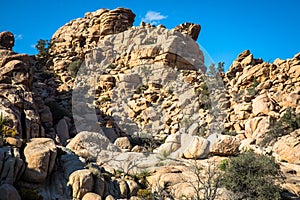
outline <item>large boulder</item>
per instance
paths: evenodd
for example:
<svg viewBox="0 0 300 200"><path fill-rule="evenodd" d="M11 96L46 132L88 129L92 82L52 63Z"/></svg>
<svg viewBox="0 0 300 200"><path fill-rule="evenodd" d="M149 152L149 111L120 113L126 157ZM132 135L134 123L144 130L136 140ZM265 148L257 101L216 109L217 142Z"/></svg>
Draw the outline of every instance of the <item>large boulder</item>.
<svg viewBox="0 0 300 200"><path fill-rule="evenodd" d="M27 167L24 174L23 178L25 181L37 183L43 183L47 177L47 176L51 174L52 171L54 166L57 153L56 147L53 140L48 138L32 138L27 144L24 150L25 161L27 162Z"/></svg>
<svg viewBox="0 0 300 200"><path fill-rule="evenodd" d="M259 114L264 115L268 115L268 113L272 110L273 106L272 103L269 98L266 94L263 94L258 96L253 100L252 107L252 111L255 116L258 116Z"/></svg>
<svg viewBox="0 0 300 200"><path fill-rule="evenodd" d="M165 143L160 146L156 151L157 154L162 155L169 155L174 152L178 150L181 146L181 138L180 134L172 134L167 137Z"/></svg>
<svg viewBox="0 0 300 200"><path fill-rule="evenodd" d="M15 41L13 33L5 31L6 32L1 32L0 35L0 49L2 48L10 50L12 50Z"/></svg>
<svg viewBox="0 0 300 200"><path fill-rule="evenodd" d="M181 24L179 25L174 28L174 30L181 32L190 36L196 41L200 32L201 28L202 27L198 24L191 23L185 22L187 23Z"/></svg>
<svg viewBox="0 0 300 200"><path fill-rule="evenodd" d="M190 159L206 158L208 156L209 152L209 141L206 139L202 137L189 135L187 134L182 134L181 137L181 148L176 151L179 151L179 157Z"/></svg>
<svg viewBox="0 0 300 200"><path fill-rule="evenodd" d="M270 126L270 117L254 117L256 118L249 119L246 121L245 126L245 136L248 138L252 138L257 140L257 143L260 143L264 138Z"/></svg>
<svg viewBox="0 0 300 200"><path fill-rule="evenodd" d="M72 198L78 200L83 198L85 194L92 191L93 189L94 184L94 180L91 172L87 169L81 169L83 170L78 170L72 173L69 178L68 185L72 187Z"/></svg>
<svg viewBox="0 0 300 200"><path fill-rule="evenodd" d="M92 158L90 157L96 158L99 156L102 151L115 152L121 152L121 151L118 147L111 143L109 139L105 136L103 132L102 133L94 132L83 131L83 132L78 133L70 142L66 147L72 151L77 155L86 158Z"/></svg>
<svg viewBox="0 0 300 200"><path fill-rule="evenodd" d="M295 164L300 164L300 129L297 130L287 135L280 138L273 146L273 151L278 159L279 160L284 161Z"/></svg>
<svg viewBox="0 0 300 200"><path fill-rule="evenodd" d="M211 147L210 151L213 155L230 156L236 155L238 152L241 141L239 138L233 136L225 135L217 135L216 139L212 145L211 143Z"/></svg>

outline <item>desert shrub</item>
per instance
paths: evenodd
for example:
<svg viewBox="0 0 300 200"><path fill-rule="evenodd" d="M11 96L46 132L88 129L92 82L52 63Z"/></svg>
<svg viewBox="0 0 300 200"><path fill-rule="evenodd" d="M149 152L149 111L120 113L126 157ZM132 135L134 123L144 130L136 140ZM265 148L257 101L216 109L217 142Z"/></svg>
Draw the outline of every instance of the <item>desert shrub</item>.
<svg viewBox="0 0 300 200"><path fill-rule="evenodd" d="M145 200L150 200L154 199L154 196L151 190L149 189L139 189L137 193L137 196Z"/></svg>
<svg viewBox="0 0 300 200"><path fill-rule="evenodd" d="M257 92L256 89L256 88L259 84L259 83L256 78L253 78L253 82L251 86L247 89L248 94L252 96L255 96Z"/></svg>
<svg viewBox="0 0 300 200"><path fill-rule="evenodd" d="M8 137L6 136L13 137L14 137L18 135L17 131L13 128L9 127L12 126L12 120L4 116L3 113L0 113L0 133L2 137Z"/></svg>
<svg viewBox="0 0 300 200"><path fill-rule="evenodd" d="M140 85L140 87L139 85L134 93L136 94L140 94L147 90L149 87L148 85Z"/></svg>
<svg viewBox="0 0 300 200"><path fill-rule="evenodd" d="M199 94L199 99L201 104L201 108L208 109L210 109L212 105L211 104L210 94L209 89L207 85L208 84L203 83L199 86L201 87L195 91L198 96Z"/></svg>
<svg viewBox="0 0 300 200"><path fill-rule="evenodd" d="M296 109L288 107L290 108L287 108L283 115L277 120L272 120L270 123L270 129L268 133L265 137L261 144L261 145L265 145L270 143L271 141L275 140L279 137L286 135L287 135L295 130L300 128L300 114L296 114L295 110Z"/></svg>
<svg viewBox="0 0 300 200"><path fill-rule="evenodd" d="M238 134L234 131L226 131L222 134L232 136L236 136Z"/></svg>
<svg viewBox="0 0 300 200"><path fill-rule="evenodd" d="M275 161L273 157L265 156L267 155L256 155L253 151L249 151L239 155L228 160L223 161L218 167L225 172L224 173L220 183L227 189L233 193L234 195L233 199L242 200L246 199L257 200L276 199L280 199L280 190L279 186L274 183L282 178L279 166Z"/></svg>
<svg viewBox="0 0 300 200"><path fill-rule="evenodd" d="M98 105L101 105L105 103L106 102L112 101L111 100L111 98L109 97L105 97L107 96L103 97L100 98L98 103L100 104Z"/></svg>
<svg viewBox="0 0 300 200"><path fill-rule="evenodd" d="M133 177L135 181L140 183L142 186L142 187L146 188L148 184L147 177L148 177L152 175L152 173L146 170L144 170L138 173L133 175Z"/></svg>
<svg viewBox="0 0 300 200"><path fill-rule="evenodd" d="M72 77L76 77L77 73L80 68L83 61L81 59L77 59L79 60L76 60L72 62L68 65L67 69L69 73Z"/></svg>

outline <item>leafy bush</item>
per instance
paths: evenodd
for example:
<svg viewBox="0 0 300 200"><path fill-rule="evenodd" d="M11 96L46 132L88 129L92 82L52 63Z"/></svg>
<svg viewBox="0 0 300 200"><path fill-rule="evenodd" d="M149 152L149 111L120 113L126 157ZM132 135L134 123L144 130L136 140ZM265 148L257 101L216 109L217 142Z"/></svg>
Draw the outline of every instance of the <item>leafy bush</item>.
<svg viewBox="0 0 300 200"><path fill-rule="evenodd" d="M253 95L251 96L255 96L257 92L256 89L256 88L259 84L259 83L256 78L253 78L253 82L251 86L247 89L248 94Z"/></svg>
<svg viewBox="0 0 300 200"><path fill-rule="evenodd" d="M234 195L234 199L242 200L247 199L259 200L272 199L280 199L280 188L274 183L282 178L279 166L275 161L273 157L262 155L256 155L253 151L249 151L241 154L238 156L222 162L219 166L220 169L224 171L221 183L225 188L231 191Z"/></svg>
<svg viewBox="0 0 300 200"><path fill-rule="evenodd" d="M4 113L1 113L0 116L0 133L2 136L3 137L7 136L12 137L14 137L18 135L17 131L13 128L11 128L13 121L9 119L2 114Z"/></svg>
<svg viewBox="0 0 300 200"><path fill-rule="evenodd" d="M210 93L208 87L206 83L204 83L200 85L200 88L195 91L196 95L199 95L199 97L201 104L201 108L208 109L210 109L212 105L211 104Z"/></svg>
<svg viewBox="0 0 300 200"><path fill-rule="evenodd" d="M263 145L267 144L281 136L287 135L295 130L299 129L300 127L300 114L296 114L295 110L296 109L288 107L290 108L287 108L282 117L277 120L272 120L270 124L270 126L271 128L261 144L262 145Z"/></svg>
<svg viewBox="0 0 300 200"><path fill-rule="evenodd" d="M149 87L148 85L140 85L140 87L139 85L134 93L136 94L140 94L147 90Z"/></svg>
<svg viewBox="0 0 300 200"><path fill-rule="evenodd" d="M77 59L79 60L76 60L70 63L68 67L67 68L67 69L69 73L72 77L76 77L77 73L80 68L83 61L81 59Z"/></svg>
<svg viewBox="0 0 300 200"><path fill-rule="evenodd" d="M146 200L150 200L154 199L154 196L151 190L149 189L139 189L137 193L137 196L141 198Z"/></svg>

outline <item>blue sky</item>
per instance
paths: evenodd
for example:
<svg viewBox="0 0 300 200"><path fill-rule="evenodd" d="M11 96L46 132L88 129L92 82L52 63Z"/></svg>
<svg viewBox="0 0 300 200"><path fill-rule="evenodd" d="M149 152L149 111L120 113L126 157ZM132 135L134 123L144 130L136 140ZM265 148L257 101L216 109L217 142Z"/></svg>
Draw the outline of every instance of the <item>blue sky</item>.
<svg viewBox="0 0 300 200"><path fill-rule="evenodd" d="M24 1L25 0L1 1L0 24L0 31L10 31L15 34L16 40L15 51L21 53L35 54L36 52L33 47L39 39L50 39L54 32L60 27L71 20L76 18L83 17L85 12L93 11L103 8L113 9L117 7L126 7L132 9L136 16L134 25L139 25L142 19L149 20L154 23L162 23L168 28L172 28L179 24L187 21L201 24L202 29L198 39L198 43L205 48L215 62L224 61L227 68L237 56L241 52L246 49L250 49L256 58L260 57L267 61L272 61L278 57L284 59L293 57L296 53L300 52L300 17L299 13L300 1L296 0L186 0L182 1L172 0L110 0L106 1L102 0L32 0Z"/></svg>

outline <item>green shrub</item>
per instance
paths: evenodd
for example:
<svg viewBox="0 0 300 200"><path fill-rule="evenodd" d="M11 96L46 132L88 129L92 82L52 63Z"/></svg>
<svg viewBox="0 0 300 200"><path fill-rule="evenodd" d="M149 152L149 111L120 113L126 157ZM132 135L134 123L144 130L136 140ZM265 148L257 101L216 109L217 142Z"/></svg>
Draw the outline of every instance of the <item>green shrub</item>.
<svg viewBox="0 0 300 200"><path fill-rule="evenodd" d="M4 116L2 112L0 115L0 133L2 137L8 137L6 136L13 137L14 137L18 135L18 133L15 129L10 127L13 123L12 120Z"/></svg>
<svg viewBox="0 0 300 200"><path fill-rule="evenodd" d="M148 85L140 85L140 87L139 85L134 93L136 94L140 94L147 90L149 87Z"/></svg>
<svg viewBox="0 0 300 200"><path fill-rule="evenodd" d="M257 92L256 89L256 88L259 84L259 83L256 78L253 78L253 82L251 86L247 89L248 94L252 95L250 96L255 96Z"/></svg>
<svg viewBox="0 0 300 200"><path fill-rule="evenodd" d="M272 120L270 124L270 129L268 133L265 137L261 144L261 145L265 145L270 143L272 141L282 136L287 135L295 130L300 128L300 114L296 114L295 110L296 109L288 107L290 108L287 108L282 117L277 120Z"/></svg>
<svg viewBox="0 0 300 200"><path fill-rule="evenodd" d="M253 151L249 151L241 154L238 156L222 162L219 166L220 169L224 171L223 178L222 176L221 183L223 186L234 194L234 199L242 200L247 199L259 200L274 199L280 199L280 188L274 183L282 178L279 166L275 161L273 157L262 155L256 155Z"/></svg>
<svg viewBox="0 0 300 200"><path fill-rule="evenodd" d="M145 200L150 200L154 199L154 196L151 190L149 189L139 189L137 193L137 196Z"/></svg>
<svg viewBox="0 0 300 200"><path fill-rule="evenodd" d="M74 78L76 77L77 73L80 68L83 61L81 59L77 59L79 60L76 60L70 63L68 67L67 68L68 71L70 75Z"/></svg>

